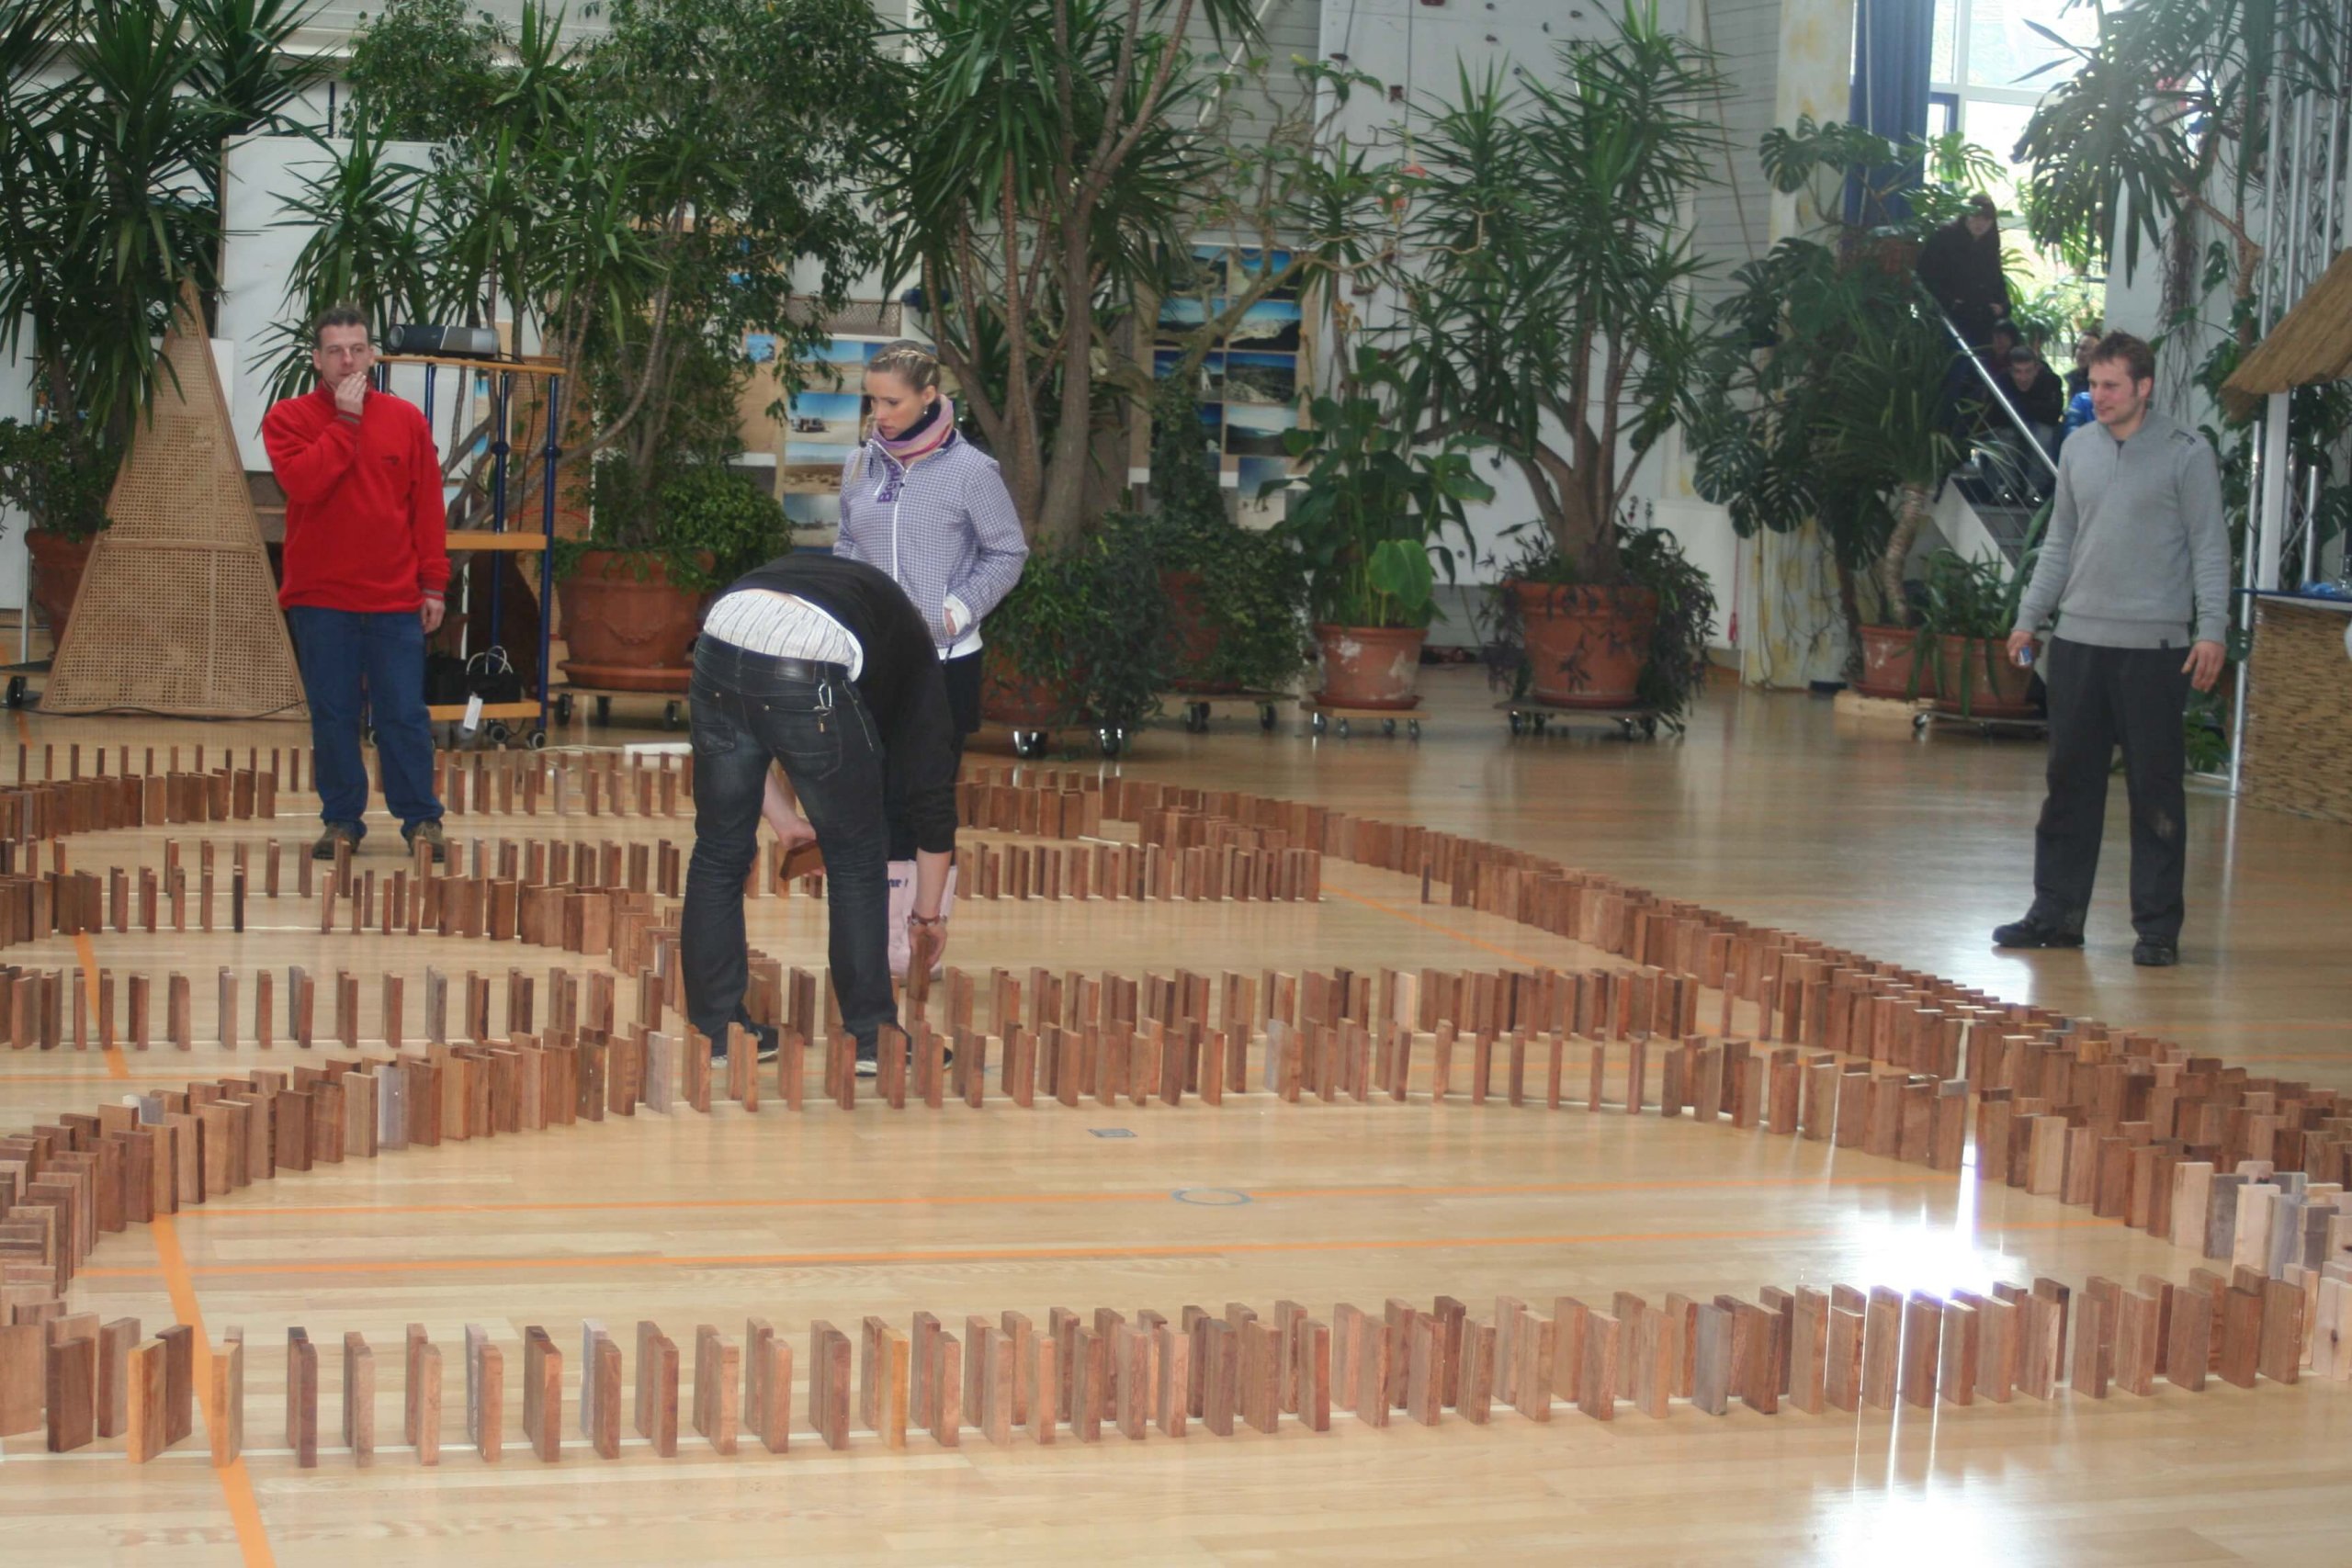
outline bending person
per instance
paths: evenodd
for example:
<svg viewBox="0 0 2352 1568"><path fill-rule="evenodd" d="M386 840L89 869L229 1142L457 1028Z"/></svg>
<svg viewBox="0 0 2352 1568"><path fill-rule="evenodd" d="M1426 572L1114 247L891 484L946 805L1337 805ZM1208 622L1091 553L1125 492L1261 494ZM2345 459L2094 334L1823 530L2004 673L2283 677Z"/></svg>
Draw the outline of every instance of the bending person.
<svg viewBox="0 0 2352 1568"><path fill-rule="evenodd" d="M686 880L680 935L689 1021L718 1044L740 1022L772 1047L773 1032L752 1025L742 1007L748 978L743 886L757 860L757 829L764 814L789 849L813 837L826 859L831 981L864 1076L876 1070L878 1029L897 1021L888 957L888 841L893 807L910 825L916 866L911 909L903 919L933 954L944 949L946 916L941 911L956 831L952 720L933 638L910 603L885 573L863 564L821 555L791 555L769 563L735 582L713 603L696 643L691 693L696 838ZM780 763L806 820L786 804L770 773Z"/></svg>
<svg viewBox="0 0 2352 1568"><path fill-rule="evenodd" d="M980 725L982 621L1018 582L1029 548L996 462L956 433L954 402L941 393L938 358L922 344L901 340L883 346L866 367L863 387L873 414L869 440L844 466L836 555L879 568L898 583L922 617L941 662L953 721L953 753L959 766L964 739ZM893 817L889 859L908 863L916 849L909 822ZM892 908L904 910L914 884L910 866L892 864ZM908 953L893 928L893 969L903 973Z"/></svg>

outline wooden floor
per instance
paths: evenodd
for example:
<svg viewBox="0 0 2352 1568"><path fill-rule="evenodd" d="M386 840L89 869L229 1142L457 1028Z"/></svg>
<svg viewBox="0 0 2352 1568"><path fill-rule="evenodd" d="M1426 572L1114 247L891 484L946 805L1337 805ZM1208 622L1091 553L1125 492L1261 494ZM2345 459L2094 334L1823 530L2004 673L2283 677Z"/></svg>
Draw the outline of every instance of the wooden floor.
<svg viewBox="0 0 2352 1568"><path fill-rule="evenodd" d="M1840 1282L1941 1291L2052 1275L2183 1276L2196 1259L2057 1201L1802 1141L1737 1136L1680 1122L1448 1104L1281 1107L1260 1097L1216 1111L1046 1109L652 1117L388 1156L266 1185L107 1242L74 1286L77 1310L247 1330L248 1460L217 1473L198 1439L138 1468L112 1443L51 1457L30 1437L0 1441L0 1564L768 1562L902 1556L934 1562L1408 1560L1934 1563L2352 1562L2352 1388L2321 1383L1853 1416L1671 1415L1363 1428L1078 1446L825 1451L797 1417L790 1456L566 1457L550 1469L515 1445L495 1469L453 1450L431 1472L390 1442L366 1472L334 1453L298 1472L273 1428L285 1327L300 1323L324 1347L357 1328L379 1348L382 1430L398 1433L396 1345L413 1320L447 1345L478 1322L511 1347L532 1323L576 1352L578 1320L658 1318L674 1338L764 1315L802 1348L808 1320L1048 1310L1347 1301L1719 1292ZM1317 739L1223 719L1204 737L1155 727L1122 766L1150 776L1317 801L1482 836L1997 993L2157 1032L2260 1069L2351 1089L2352 832L2193 795L2184 965L2152 975L2130 965L2119 784L2103 897L2084 953L1997 954L1984 933L2025 908L2041 753L2037 745L1845 725L1812 698L1714 693L1681 740L1626 744L1591 731L1511 739L1475 673L1433 671L1423 739ZM1333 863L1320 905L964 905L951 963L1102 969L1593 964L1599 956L1510 923L1419 901L1404 878ZM257 906L244 936L96 936L96 960L117 969L481 967L481 948L423 939L324 938L291 898ZM0 1128L228 1063L202 1045L189 1055L0 1052ZM295 744L299 728L46 719L18 720L37 760L42 744ZM807 899L755 902L753 941L788 962L821 962L821 917ZM160 863L160 834L74 838L75 867ZM291 800L276 824L234 824L224 837L298 839L313 829ZM662 739L652 705L638 729L573 730L558 743ZM7 955L52 968L84 962L69 940Z"/></svg>

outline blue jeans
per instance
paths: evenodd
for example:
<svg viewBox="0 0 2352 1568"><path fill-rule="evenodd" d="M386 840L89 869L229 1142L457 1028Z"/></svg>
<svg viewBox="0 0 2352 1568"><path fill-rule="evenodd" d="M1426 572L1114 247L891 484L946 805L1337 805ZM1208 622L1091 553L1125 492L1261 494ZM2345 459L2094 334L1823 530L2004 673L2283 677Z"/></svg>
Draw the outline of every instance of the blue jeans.
<svg viewBox="0 0 2352 1568"><path fill-rule="evenodd" d="M374 727L387 808L408 829L443 817L433 785L434 744L424 691L424 635L416 612L365 613L292 605L285 613L297 649L311 717L315 780L324 822L351 824L364 838L368 781L361 749L363 707Z"/></svg>
<svg viewBox="0 0 2352 1568"><path fill-rule="evenodd" d="M829 911L829 961L844 1027L870 1052L882 1024L897 1022L888 953L887 814L883 752L863 700L848 682L821 682L783 675L775 660L703 637L697 643L690 704L696 838L686 877L679 935L688 1021L713 1041L724 1041L729 1023L749 1021L741 1009L749 975L742 889L755 863L765 779L772 761L782 764L823 850Z"/></svg>

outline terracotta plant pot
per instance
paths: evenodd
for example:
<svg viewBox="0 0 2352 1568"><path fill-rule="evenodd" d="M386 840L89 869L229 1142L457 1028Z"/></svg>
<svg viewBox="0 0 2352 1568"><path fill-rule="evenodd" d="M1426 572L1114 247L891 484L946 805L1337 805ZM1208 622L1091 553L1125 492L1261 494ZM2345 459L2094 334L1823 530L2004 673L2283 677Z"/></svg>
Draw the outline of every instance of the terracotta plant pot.
<svg viewBox="0 0 2352 1568"><path fill-rule="evenodd" d="M1512 581L1509 585L1521 618L1532 682L1531 694L1539 701L1567 707L1622 708L1634 705L1639 678L1647 660L1659 606L1655 591L1640 587L1594 588Z"/></svg>
<svg viewBox="0 0 2352 1568"><path fill-rule="evenodd" d="M1944 635L1939 640L1939 688L1934 694L1936 707L1939 712L1962 713L1962 690L1969 694L1965 710L1970 716L1990 718L2035 717L2037 709L2028 698L2033 670L2019 667L2007 659L2003 642Z"/></svg>
<svg viewBox="0 0 2352 1568"><path fill-rule="evenodd" d="M578 570L558 585L568 656L560 667L574 685L620 691L684 693L693 671L688 646L698 631L704 596L700 591L672 585L660 560L645 563L627 553L597 550L583 554Z"/></svg>
<svg viewBox="0 0 2352 1568"><path fill-rule="evenodd" d="M982 671L981 712L985 720L1020 730L1053 729L1061 723L1069 706L1049 683L1030 678L1018 670L991 645L985 645Z"/></svg>
<svg viewBox="0 0 2352 1568"><path fill-rule="evenodd" d="M1196 678L1196 672L1204 669L1216 651L1216 634L1207 623L1202 602L1202 579L1198 572L1170 570L1160 574L1170 635L1176 644L1178 674L1171 683L1177 691L1209 694L1235 693L1240 689L1238 682L1207 681Z"/></svg>
<svg viewBox="0 0 2352 1568"><path fill-rule="evenodd" d="M62 646L82 578L94 546L93 540L78 540L44 529L29 529L24 536L30 564L30 599L39 615L48 625L54 643Z"/></svg>
<svg viewBox="0 0 2352 1568"><path fill-rule="evenodd" d="M1852 688L1859 695L1905 701L1921 694L1933 695L1932 685L1924 679L1917 689L1911 684L1917 632L1907 627L1867 625L1860 628L1863 670Z"/></svg>
<svg viewBox="0 0 2352 1568"><path fill-rule="evenodd" d="M1325 706L1405 710L1418 705L1417 683L1420 651L1427 635L1424 627L1347 627L1318 624L1314 627L1322 660L1322 683L1315 700Z"/></svg>

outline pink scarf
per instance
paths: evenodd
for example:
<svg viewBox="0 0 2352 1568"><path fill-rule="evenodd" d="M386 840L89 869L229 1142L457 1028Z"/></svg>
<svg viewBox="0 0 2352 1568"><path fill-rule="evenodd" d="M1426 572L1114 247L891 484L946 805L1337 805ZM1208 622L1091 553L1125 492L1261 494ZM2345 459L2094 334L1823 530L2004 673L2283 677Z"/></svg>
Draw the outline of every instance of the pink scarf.
<svg viewBox="0 0 2352 1568"><path fill-rule="evenodd" d="M919 429L896 439L884 435L877 429L871 437L871 442L902 467L942 447L956 429L956 413L953 400L943 395L935 406L935 416Z"/></svg>

